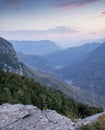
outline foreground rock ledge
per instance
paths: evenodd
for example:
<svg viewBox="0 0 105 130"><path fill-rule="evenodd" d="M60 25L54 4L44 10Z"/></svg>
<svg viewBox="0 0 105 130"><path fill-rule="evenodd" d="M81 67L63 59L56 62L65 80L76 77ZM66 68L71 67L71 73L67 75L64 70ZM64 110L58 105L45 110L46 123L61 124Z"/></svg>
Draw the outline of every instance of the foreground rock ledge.
<svg viewBox="0 0 105 130"><path fill-rule="evenodd" d="M59 114L55 111L51 110L46 110L42 111L38 108L34 106L30 105L26 105L26 106L21 104L17 104L13 105L9 104L4 104L0 106L0 130L75 130L76 127L74 122L73 122L69 119Z"/></svg>
<svg viewBox="0 0 105 130"><path fill-rule="evenodd" d="M30 105L15 104L15 105L8 104L4 104L0 106L0 130L75 130L81 126L86 124L94 122L97 118L104 114L105 114L105 113L102 113L94 115L79 121L75 123L68 118L57 113L56 111L52 110L44 110L42 111L38 108L34 106Z"/></svg>

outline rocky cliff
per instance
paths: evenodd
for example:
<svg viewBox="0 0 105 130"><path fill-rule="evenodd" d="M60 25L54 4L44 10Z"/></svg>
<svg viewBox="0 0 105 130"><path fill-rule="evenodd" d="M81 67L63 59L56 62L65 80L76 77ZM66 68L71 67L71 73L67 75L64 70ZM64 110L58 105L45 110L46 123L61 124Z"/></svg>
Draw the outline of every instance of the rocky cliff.
<svg viewBox="0 0 105 130"><path fill-rule="evenodd" d="M21 64L19 62L14 49L11 43L0 37L0 69L5 70L3 71L8 71L14 73L22 75L22 71Z"/></svg>
<svg viewBox="0 0 105 130"><path fill-rule="evenodd" d="M75 130L79 128L84 125L94 122L97 118L104 114L105 114L105 113L95 114L97 115L92 116L82 120L76 120L78 121L74 123L72 120L57 113L56 111L52 110L44 110L42 111L38 108L34 106L30 105L15 104L15 105L8 104L4 104L0 106L0 130Z"/></svg>

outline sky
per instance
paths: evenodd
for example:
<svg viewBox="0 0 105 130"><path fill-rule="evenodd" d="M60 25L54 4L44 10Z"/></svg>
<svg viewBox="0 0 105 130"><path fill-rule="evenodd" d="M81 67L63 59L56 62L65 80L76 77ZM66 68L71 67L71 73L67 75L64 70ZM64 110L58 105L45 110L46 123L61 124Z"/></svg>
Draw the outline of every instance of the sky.
<svg viewBox="0 0 105 130"><path fill-rule="evenodd" d="M8 40L42 40L46 39L58 42L59 43L66 44L66 43L77 44L77 42L88 39L92 39L90 40L105 38L105 0L0 0L0 36Z"/></svg>

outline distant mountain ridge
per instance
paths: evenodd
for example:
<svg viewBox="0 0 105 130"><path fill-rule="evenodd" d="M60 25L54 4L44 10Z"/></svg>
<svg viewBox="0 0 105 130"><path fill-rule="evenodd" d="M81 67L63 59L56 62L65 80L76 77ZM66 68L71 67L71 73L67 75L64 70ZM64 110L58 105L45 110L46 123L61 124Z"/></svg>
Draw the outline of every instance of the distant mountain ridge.
<svg viewBox="0 0 105 130"><path fill-rule="evenodd" d="M99 43L92 43L90 44L85 44L81 46L74 47L70 47L66 49L62 50L58 52L47 55L44 57L42 58L45 58L48 62L49 63L55 66L55 67L59 67L58 68L70 65L74 64L72 65L79 63L84 59L86 58L87 54L89 54L91 52L101 44Z"/></svg>
<svg viewBox="0 0 105 130"><path fill-rule="evenodd" d="M66 72L67 69L68 71L68 68L72 68L72 66L74 67L75 65L79 63L84 59L85 59L88 54L100 45L100 43L93 43L89 44L86 44L81 46L75 47L71 47L60 51L54 52L45 56L31 55L27 54L17 53L18 56L20 61L33 68L36 70L37 70L45 74L47 74L55 77L56 76L58 78L62 80L64 78L62 77L67 77L69 71Z"/></svg>
<svg viewBox="0 0 105 130"><path fill-rule="evenodd" d="M16 51L18 52L22 52L24 54L39 55L47 55L47 54L55 52L61 50L61 49L55 42L48 40L41 40L39 41L10 41L13 45Z"/></svg>

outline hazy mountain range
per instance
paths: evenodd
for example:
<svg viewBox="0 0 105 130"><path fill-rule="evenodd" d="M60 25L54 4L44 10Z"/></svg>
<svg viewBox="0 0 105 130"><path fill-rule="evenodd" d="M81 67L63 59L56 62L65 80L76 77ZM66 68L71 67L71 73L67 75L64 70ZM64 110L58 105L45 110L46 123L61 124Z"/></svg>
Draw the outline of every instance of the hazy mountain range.
<svg viewBox="0 0 105 130"><path fill-rule="evenodd" d="M50 54L46 56L43 57L49 62L47 63L49 63L53 65L55 66L53 67L58 67L58 69L61 65L61 67L66 66L70 64L76 64L80 62L84 59L86 58L87 54L88 54L100 45L100 43L93 43L89 44L90 43L86 44L85 44L81 46L74 47L70 47L68 48L55 53Z"/></svg>
<svg viewBox="0 0 105 130"><path fill-rule="evenodd" d="M89 44L89 43L81 46L75 47L70 47L66 49L57 51L46 55L38 56L38 52L37 55L23 55L22 53L18 53L19 60L38 71L52 76L64 81L69 82L74 85L75 85L85 90L92 91L93 88L94 90L94 92L98 94L102 94L104 95L104 72L105 62L104 64L105 49L104 45L105 43L101 44L102 43L93 43ZM30 48L31 50L31 45ZM57 50L58 46L56 49Z"/></svg>
<svg viewBox="0 0 105 130"><path fill-rule="evenodd" d="M69 82L74 85L79 87L82 89L87 91L87 90L92 93L98 94L100 95L101 93L104 97L104 83L105 85L104 79L105 75L103 74L105 73L104 70L105 64L104 60L105 54L105 43L93 43L89 44L89 43L81 46L75 47L70 47L66 49L57 51L44 56L26 55L22 55L24 54L19 55L19 59L26 64L43 73L50 75L68 83Z"/></svg>
<svg viewBox="0 0 105 130"><path fill-rule="evenodd" d="M1 65L0 69L5 71L9 71L9 72L17 74L17 69L14 67L18 66L20 67L18 71L18 74L21 75L28 76L26 77L32 78L37 82L44 86L48 87L49 88L54 88L61 91L67 95L68 96L73 98L77 101L80 101L85 103L90 104L92 105L93 103L92 96L88 94L88 93L78 89L79 88L76 88L72 86L70 86L66 84L65 83L58 80L56 78L50 77L46 75L44 75L33 69L28 67L22 63L20 62L19 61L17 57L15 52L11 43L2 38L0 38L0 53L1 51L0 56L0 67ZM97 105L102 105L99 103L101 102L97 100L97 96L96 95ZM4 61L2 57L5 55L5 57L9 57L8 59L4 59ZM83 98L86 94L87 96L87 98ZM3 65L5 65L5 69L4 67ZM6 48L5 46L6 43ZM9 53L12 52L14 53Z"/></svg>
<svg viewBox="0 0 105 130"><path fill-rule="evenodd" d="M34 55L32 54L37 55L45 55L50 53L55 52L59 50L61 50L60 46L58 46L55 42L48 40L43 40L39 41L10 41L13 45L15 49L17 52L21 52L25 54L29 54Z"/></svg>
<svg viewBox="0 0 105 130"><path fill-rule="evenodd" d="M52 53L52 51L50 54L42 56L38 56L38 52L37 55L31 55L33 54L29 55L24 54L23 55L24 51L21 51L21 53L17 53L18 56L20 61L21 61L29 66L30 66L36 70L37 70L43 73L53 75L61 79L68 73L66 73L62 74L64 69L64 72L66 68L68 68L68 66L72 66L70 67L69 68L71 68L75 65L79 63L84 59L88 56L87 55L100 45L100 43L90 43L92 44L87 44L80 46L76 47L72 47L62 50L57 51ZM15 50L18 51L18 50L19 49ZM30 48L31 50L31 45Z"/></svg>

